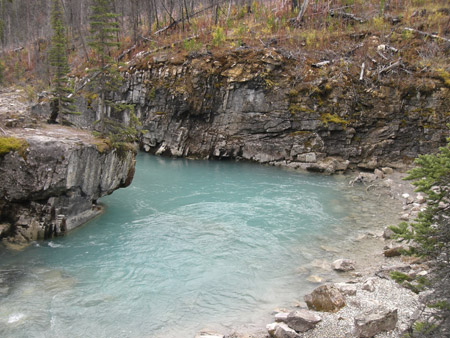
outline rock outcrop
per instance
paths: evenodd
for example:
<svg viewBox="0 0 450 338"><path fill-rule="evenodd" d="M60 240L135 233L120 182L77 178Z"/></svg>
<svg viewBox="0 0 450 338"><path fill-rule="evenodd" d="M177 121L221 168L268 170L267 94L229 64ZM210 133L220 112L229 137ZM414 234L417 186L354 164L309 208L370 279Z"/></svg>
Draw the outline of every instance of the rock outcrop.
<svg viewBox="0 0 450 338"><path fill-rule="evenodd" d="M12 151L0 157L0 221L4 226L1 235L16 243L25 243L31 240L47 238L62 234L84 223L99 213L101 209L97 204L97 200L119 188L128 186L133 179L136 153L133 149L114 149L95 139L88 133L61 127L47 127L47 130L22 130L8 131L10 135L23 138L29 147L23 152Z"/></svg>
<svg viewBox="0 0 450 338"><path fill-rule="evenodd" d="M333 63L318 69L282 50L270 49L239 48L232 51L219 51L170 56L165 55L133 60L127 69L123 86L109 99L135 105L135 112L147 132L141 138L141 148L150 153L203 158L233 158L331 173L344 170L349 166L370 170L387 167L402 168L419 154L428 153L445 144L448 131L445 126L450 120L448 113L450 89L431 73L420 73L420 82L412 75L407 81L399 75L368 76L364 81L359 81L359 76L350 72L344 61ZM79 102L84 115L70 117L72 123L88 128L96 118L95 103L83 98ZM130 121L130 116L123 112L109 112L109 116L125 122Z"/></svg>

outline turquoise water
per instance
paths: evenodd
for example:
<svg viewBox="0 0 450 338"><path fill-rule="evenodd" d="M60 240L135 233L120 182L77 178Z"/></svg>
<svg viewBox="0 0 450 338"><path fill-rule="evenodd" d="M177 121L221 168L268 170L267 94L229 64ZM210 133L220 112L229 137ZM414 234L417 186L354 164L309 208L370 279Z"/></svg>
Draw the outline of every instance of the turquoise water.
<svg viewBox="0 0 450 338"><path fill-rule="evenodd" d="M206 327L224 331L268 316L275 307L290 304L315 286L305 281L306 275L300 267L316 258L325 257L326 253L318 247L322 244L337 243L349 233L348 215L353 207L341 192L346 182L342 178L301 173L247 163L177 160L139 154L135 179L129 188L119 190L102 200L107 210L103 215L65 237L46 242L36 243L22 252L10 252L0 249L0 337L192 337L201 329Z"/></svg>

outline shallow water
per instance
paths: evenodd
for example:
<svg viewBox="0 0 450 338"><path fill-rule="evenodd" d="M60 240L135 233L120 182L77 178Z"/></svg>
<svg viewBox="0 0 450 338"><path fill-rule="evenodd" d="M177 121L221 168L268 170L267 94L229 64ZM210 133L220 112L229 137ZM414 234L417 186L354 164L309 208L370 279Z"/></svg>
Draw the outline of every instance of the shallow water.
<svg viewBox="0 0 450 338"><path fill-rule="evenodd" d="M139 154L136 176L131 186L103 199L107 211L103 215L65 237L46 242L36 243L22 252L11 252L0 248L0 337L192 337L201 329L206 327L224 331L266 318L274 308L288 305L315 287L305 280L317 266L326 265L323 260L331 259L341 248L351 246L354 238L368 228L383 223L382 217L369 207L374 203L368 199L364 190L348 190L348 178L340 176L322 176L245 163L168 159ZM333 273L323 267L323 276Z"/></svg>

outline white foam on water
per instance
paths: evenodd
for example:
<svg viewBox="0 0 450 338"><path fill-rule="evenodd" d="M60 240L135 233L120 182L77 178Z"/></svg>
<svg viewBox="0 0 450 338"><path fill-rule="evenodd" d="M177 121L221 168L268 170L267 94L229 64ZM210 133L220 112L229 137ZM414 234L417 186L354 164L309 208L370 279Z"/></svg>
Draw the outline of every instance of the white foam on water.
<svg viewBox="0 0 450 338"><path fill-rule="evenodd" d="M26 314L20 313L17 313L10 315L8 319L8 323L11 324L19 321L26 316L24 315Z"/></svg>

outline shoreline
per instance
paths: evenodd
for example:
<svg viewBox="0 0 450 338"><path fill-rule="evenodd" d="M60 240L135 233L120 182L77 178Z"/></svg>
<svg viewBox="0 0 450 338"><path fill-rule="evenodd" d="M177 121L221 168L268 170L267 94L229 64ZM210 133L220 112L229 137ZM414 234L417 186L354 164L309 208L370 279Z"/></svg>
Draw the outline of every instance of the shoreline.
<svg viewBox="0 0 450 338"><path fill-rule="evenodd" d="M351 238L346 245L338 250L332 247L320 247L325 251L330 252L337 258L349 259L354 261L355 269L347 272L335 272L334 277L327 278L320 282L316 283L317 287L321 285L339 285L344 294L347 305L336 313L316 312L322 319L316 327L300 334L301 338L340 338L357 337L353 332L353 318L375 306L398 310L398 321L395 330L379 333L373 337L380 338L400 338L418 317L424 309L420 296L400 285L389 277L389 271L411 269L417 272L426 271L426 266L405 257L398 256L392 257L386 257L383 252L389 248L401 246L401 243L385 237L389 232L384 230L390 225L396 225L401 222L406 213L410 214L410 221L414 220L418 203L412 197L420 195L414 192L415 186L401 179L407 174L398 172L394 172L365 186L373 188L372 194L380 187L386 190L383 199L397 202L397 217L381 228L374 224L370 227L365 229L365 234ZM266 338L279 336L269 334L267 328L260 327L255 323L251 323L244 327L237 327L225 334L206 329L197 334L195 338L211 338L215 337L232 338ZM268 327L271 322L276 322L275 318L296 310L308 308L303 298L307 293L299 295L300 301L294 299L291 303L296 305L285 308L274 309L272 313L266 316L272 320L266 323ZM330 277L331 261L317 259L312 262L318 270L325 270ZM373 287L373 291L365 291L363 287L368 281ZM349 180L359 173L346 174L342 175Z"/></svg>

